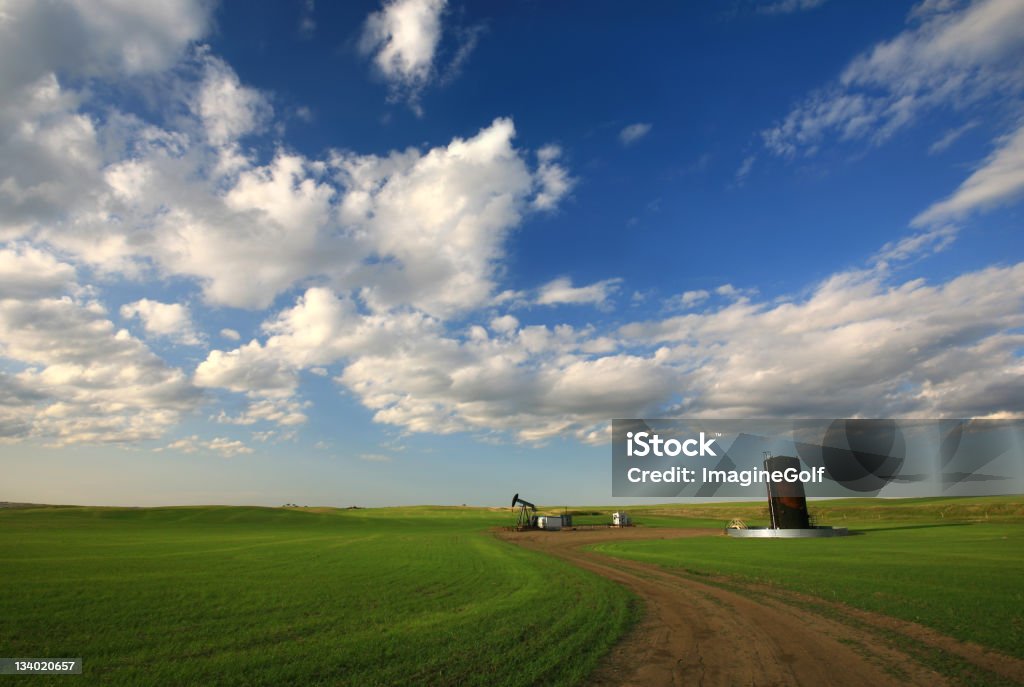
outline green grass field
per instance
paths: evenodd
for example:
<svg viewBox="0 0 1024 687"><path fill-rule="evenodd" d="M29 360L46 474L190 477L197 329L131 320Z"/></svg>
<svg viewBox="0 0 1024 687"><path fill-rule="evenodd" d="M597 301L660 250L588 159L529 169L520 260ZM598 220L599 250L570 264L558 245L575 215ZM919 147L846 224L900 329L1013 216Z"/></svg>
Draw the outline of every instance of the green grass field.
<svg viewBox="0 0 1024 687"><path fill-rule="evenodd" d="M146 509L63 508L0 510L0 580L0 655L11 657L83 657L89 684L117 685L318 684L381 685L385 684L474 685L579 684L639 613L628 592L599 577L496 539L487 528L509 522L509 514L476 509L413 508L347 511L211 507ZM82 678L25 676L9 679L21 684L62 684Z"/></svg>
<svg viewBox="0 0 1024 687"><path fill-rule="evenodd" d="M102 685L327 685L582 685L597 662L639 615L631 594L603 579L493 537L490 527L511 523L510 511L434 507L358 510L213 507L141 509L55 507L0 510L0 581L0 655L11 657L83 657L87 678L17 677L18 684L62 684L71 679ZM860 500L818 502L811 507L823 524L844 525L865 534L831 541L736 540L720 537L623 542L597 547L605 553L688 570L771 584L932 626L942 632L1024 657L1024 497L980 499ZM764 505L730 503L628 508L640 526L722 527L733 516L764 525ZM574 508L577 523L607 522L612 508Z"/></svg>
<svg viewBox="0 0 1024 687"><path fill-rule="evenodd" d="M1024 659L1024 497L991 497L974 499L850 500L817 502L811 509L823 524L849 527L857 536L820 540L743 540L720 537L671 541L657 540L603 544L593 548L607 554L701 574L724 575L752 582L765 583L927 625L956 638L971 640ZM663 507L636 510L638 522L649 511L658 525L673 521L699 525L707 524L709 514L722 513L721 523L733 516L745 517L750 525L766 525L760 504L716 504L671 509Z"/></svg>

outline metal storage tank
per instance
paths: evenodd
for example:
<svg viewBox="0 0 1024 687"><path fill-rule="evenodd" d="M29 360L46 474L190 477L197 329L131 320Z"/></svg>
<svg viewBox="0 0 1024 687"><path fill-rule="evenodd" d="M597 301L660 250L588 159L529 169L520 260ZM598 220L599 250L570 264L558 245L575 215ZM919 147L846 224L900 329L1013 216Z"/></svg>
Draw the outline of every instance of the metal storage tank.
<svg viewBox="0 0 1024 687"><path fill-rule="evenodd" d="M802 482L774 482L767 482L771 523L771 529L806 529L810 528L809 516L807 508L804 486ZM764 460L764 469L768 471L784 471L790 468L801 469L801 463L798 458L787 456L770 456Z"/></svg>
<svg viewBox="0 0 1024 687"><path fill-rule="evenodd" d="M562 525L562 521L560 516L539 516L537 520L538 528L546 530L560 530Z"/></svg>

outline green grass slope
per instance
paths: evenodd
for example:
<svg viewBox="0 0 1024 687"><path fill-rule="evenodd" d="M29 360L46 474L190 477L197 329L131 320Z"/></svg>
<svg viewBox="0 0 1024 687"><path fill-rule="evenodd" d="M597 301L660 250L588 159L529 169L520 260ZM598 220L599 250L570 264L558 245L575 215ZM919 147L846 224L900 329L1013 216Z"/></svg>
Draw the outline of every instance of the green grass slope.
<svg viewBox="0 0 1024 687"><path fill-rule="evenodd" d="M0 511L0 527L5 551L0 560L0 646L5 657L83 657L87 684L120 685L410 685L480 685L579 684L632 621L637 611L628 593L606 580L494 538L486 529L509 520L508 514L461 508L430 508L342 511L212 507L143 509L44 508ZM67 677L20 677L18 684L58 684Z"/></svg>

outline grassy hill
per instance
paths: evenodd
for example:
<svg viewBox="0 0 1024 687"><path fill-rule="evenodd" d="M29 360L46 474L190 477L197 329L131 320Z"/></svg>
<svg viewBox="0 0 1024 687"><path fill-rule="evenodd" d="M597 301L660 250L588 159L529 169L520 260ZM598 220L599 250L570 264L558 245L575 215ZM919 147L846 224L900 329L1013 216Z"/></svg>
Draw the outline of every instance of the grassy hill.
<svg viewBox="0 0 1024 687"><path fill-rule="evenodd" d="M117 685L178 684L314 685L453 684L476 685L578 684L637 615L629 594L612 583L558 561L500 542L487 529L505 523L509 515L480 509L426 508L359 510L206 507L139 509L83 508L38 508L0 511L5 553L0 559L0 643L7 657L83 657L90 684ZM18 684L56 684L67 677L21 677Z"/></svg>

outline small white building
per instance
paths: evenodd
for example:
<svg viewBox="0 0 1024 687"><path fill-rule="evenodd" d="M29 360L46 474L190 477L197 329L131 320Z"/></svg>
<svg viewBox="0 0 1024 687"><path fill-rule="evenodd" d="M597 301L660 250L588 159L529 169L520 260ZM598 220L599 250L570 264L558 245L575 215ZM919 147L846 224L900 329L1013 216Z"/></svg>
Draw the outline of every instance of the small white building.
<svg viewBox="0 0 1024 687"><path fill-rule="evenodd" d="M546 515L537 517L537 526L539 529L555 531L562 529L562 518L559 516L554 516Z"/></svg>
<svg viewBox="0 0 1024 687"><path fill-rule="evenodd" d="M612 525L618 527L626 527L632 525L631 519L627 512L620 511L612 513Z"/></svg>

